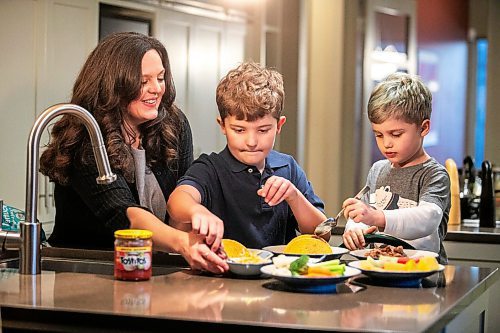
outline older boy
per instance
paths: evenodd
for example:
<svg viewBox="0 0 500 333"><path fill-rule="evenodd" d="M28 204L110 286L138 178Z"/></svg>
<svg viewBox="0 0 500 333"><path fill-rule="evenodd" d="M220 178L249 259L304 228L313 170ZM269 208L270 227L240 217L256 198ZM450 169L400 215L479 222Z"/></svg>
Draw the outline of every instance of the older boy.
<svg viewBox="0 0 500 333"><path fill-rule="evenodd" d="M348 220L343 237L344 244L351 250L365 247L364 235L377 229L405 240L417 249L432 251L438 253L440 263L447 263L447 256L442 242L446 234L450 205L450 181L446 169L426 153L423 146L424 137L429 133L432 97L430 92L418 77L403 73L396 73L389 76L375 87L368 102L368 115L379 150L387 159L375 162L369 172L367 182L371 189L369 204L353 198L346 199L342 205L346 208L344 214Z"/></svg>
<svg viewBox="0 0 500 333"><path fill-rule="evenodd" d="M251 248L260 248L271 245L285 244L296 236L296 229L303 233L312 233L317 225L326 218L323 212L324 204L315 194L304 172L292 157L273 150L275 140L286 120L282 113L284 93L282 76L277 71L261 67L255 63L244 63L230 71L219 83L216 93L216 99L220 115L217 120L222 132L226 137L227 147L219 153L203 154L196 160L181 179L168 201L167 208L173 226L206 235L207 242L215 250L219 247L222 237L236 240Z"/></svg>

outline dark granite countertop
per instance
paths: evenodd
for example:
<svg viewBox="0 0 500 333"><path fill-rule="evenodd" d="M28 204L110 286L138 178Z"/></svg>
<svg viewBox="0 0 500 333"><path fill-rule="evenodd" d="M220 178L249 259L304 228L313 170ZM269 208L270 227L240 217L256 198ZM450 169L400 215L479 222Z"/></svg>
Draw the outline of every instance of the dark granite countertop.
<svg viewBox="0 0 500 333"><path fill-rule="evenodd" d="M79 332L130 332L134 331L149 332L177 329L192 329L225 332L234 332L239 329L251 328L260 332L294 330L350 332L439 332L466 308L480 300L498 279L498 268L450 266L430 277L419 288L396 288L377 285L362 275L353 280L365 286L361 289L344 283L337 285L337 293L317 294L294 292L287 289L276 280L267 278L247 279L194 274L187 268L172 266L169 273L154 276L148 281L138 282L116 281L111 274L87 274L71 272L56 272L43 270L41 274L34 276L19 275L15 269L0 268L0 300L2 324L4 328L30 329L34 327L41 327L49 330Z"/></svg>
<svg viewBox="0 0 500 333"><path fill-rule="evenodd" d="M500 222L497 221L497 228L489 228L479 227L479 222L476 220L465 220L459 225L449 225L447 235L445 239L447 241L467 242L478 243L483 243L500 244Z"/></svg>

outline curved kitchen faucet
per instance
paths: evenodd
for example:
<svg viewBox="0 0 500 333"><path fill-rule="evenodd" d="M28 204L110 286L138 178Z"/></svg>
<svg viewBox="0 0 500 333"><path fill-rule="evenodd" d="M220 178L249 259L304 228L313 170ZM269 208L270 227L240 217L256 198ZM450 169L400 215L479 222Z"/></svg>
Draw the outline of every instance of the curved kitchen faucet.
<svg viewBox="0 0 500 333"><path fill-rule="evenodd" d="M71 104L57 104L45 110L36 120L31 131L28 142L26 185L25 220L20 222L20 232L14 232L0 231L0 239L3 239L3 248L18 248L20 251L19 273L24 274L38 275L41 270L41 258L40 254L41 240L41 226L37 219L38 189L39 151L40 138L43 130L51 120L60 115L66 114L73 115L81 119L90 135L99 175L96 180L98 184L106 184L116 181L116 176L111 170L102 135L97 122L87 110L77 105Z"/></svg>

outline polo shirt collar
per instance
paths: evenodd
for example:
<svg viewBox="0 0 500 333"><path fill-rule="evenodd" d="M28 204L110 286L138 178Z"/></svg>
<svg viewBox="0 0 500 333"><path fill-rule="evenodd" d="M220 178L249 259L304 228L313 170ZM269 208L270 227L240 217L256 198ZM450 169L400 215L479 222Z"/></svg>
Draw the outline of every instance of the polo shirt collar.
<svg viewBox="0 0 500 333"><path fill-rule="evenodd" d="M225 149L219 153L222 157L229 166L232 172L240 172L248 169L249 165L242 163L235 158L231 153L226 145ZM274 170L288 165L288 163L284 157L280 154L273 150L272 150L266 159L265 169L272 169Z"/></svg>

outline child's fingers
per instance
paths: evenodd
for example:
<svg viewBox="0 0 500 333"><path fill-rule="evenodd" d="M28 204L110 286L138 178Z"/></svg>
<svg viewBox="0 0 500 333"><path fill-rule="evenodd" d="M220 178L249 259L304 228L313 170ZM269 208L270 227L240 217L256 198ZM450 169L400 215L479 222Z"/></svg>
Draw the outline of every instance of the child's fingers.
<svg viewBox="0 0 500 333"><path fill-rule="evenodd" d="M366 234L370 234L376 232L377 228L376 226L370 226L369 228L365 229L363 233Z"/></svg>
<svg viewBox="0 0 500 333"><path fill-rule="evenodd" d="M213 233L209 234L211 241L211 247L212 251L216 251L220 248L221 244L222 236L223 238L224 228L222 221L221 223L217 223L214 227Z"/></svg>
<svg viewBox="0 0 500 333"><path fill-rule="evenodd" d="M192 228L192 232L199 235L202 222L201 221L198 217L194 217L191 222Z"/></svg>
<svg viewBox="0 0 500 333"><path fill-rule="evenodd" d="M202 235L206 235L206 237L209 233L210 228L209 227L210 221L208 220L201 219L199 223L199 229L198 233Z"/></svg>
<svg viewBox="0 0 500 333"><path fill-rule="evenodd" d="M285 200L288 194L289 188L286 183L281 183L279 187L271 198L269 198L268 203L271 207L278 204Z"/></svg>
<svg viewBox="0 0 500 333"><path fill-rule="evenodd" d="M272 179L272 182L269 187L267 182L266 181L266 186L268 189L266 196L266 198L265 196L267 202L271 201L272 198L277 195L278 191L279 192L282 185L282 183L279 179L275 178L276 179Z"/></svg>
<svg viewBox="0 0 500 333"><path fill-rule="evenodd" d="M365 247L365 241L364 237L363 232L361 229L357 229L355 233L355 241L357 248L361 249Z"/></svg>
<svg viewBox="0 0 500 333"><path fill-rule="evenodd" d="M347 220L348 219L351 217L351 213L353 212L355 208L354 209L353 205L347 205L346 207L345 205L344 212L344 216Z"/></svg>
<svg viewBox="0 0 500 333"><path fill-rule="evenodd" d="M347 249L351 250L355 250L356 248L352 239L350 236L350 235L345 234L343 235L343 239L344 245L345 245Z"/></svg>
<svg viewBox="0 0 500 333"><path fill-rule="evenodd" d="M272 198L279 187L280 184L276 182L278 178L273 176L266 180L265 184L261 186L261 190L260 188L257 193L261 196L264 197L266 202L267 202Z"/></svg>
<svg viewBox="0 0 500 333"><path fill-rule="evenodd" d="M352 250L361 249L365 247L365 242L363 234L363 232L360 228L356 228L358 229L348 231L348 232L343 235L344 243L348 249Z"/></svg>
<svg viewBox="0 0 500 333"><path fill-rule="evenodd" d="M205 226L201 231L206 229L205 233L206 237L206 243L210 245L213 251L217 250L220 244L221 240L222 237L220 236L223 232L223 223L220 219L216 218L212 219L210 219L206 220L204 224Z"/></svg>

